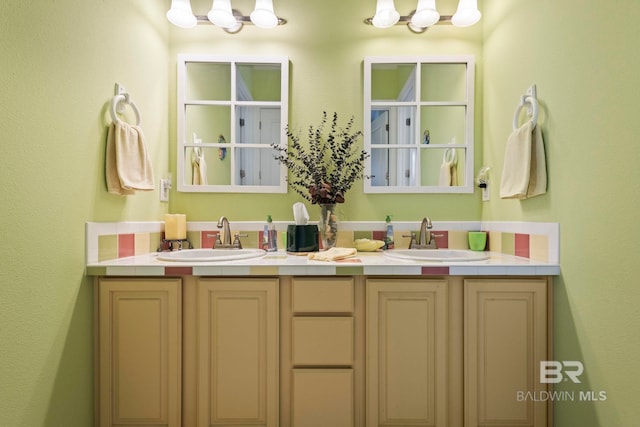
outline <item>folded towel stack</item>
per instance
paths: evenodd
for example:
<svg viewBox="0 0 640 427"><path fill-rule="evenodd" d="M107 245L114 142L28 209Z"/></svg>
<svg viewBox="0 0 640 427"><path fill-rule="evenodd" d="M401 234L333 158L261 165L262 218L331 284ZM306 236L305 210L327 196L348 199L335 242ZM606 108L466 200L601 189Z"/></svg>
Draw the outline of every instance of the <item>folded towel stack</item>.
<svg viewBox="0 0 640 427"><path fill-rule="evenodd" d="M154 190L154 182L152 165L147 150L144 135L140 127L126 123L120 120L116 120L110 126L108 130L106 153L106 162L105 166L107 187L110 193L122 195L131 195L138 191L149 191Z"/></svg>
<svg viewBox="0 0 640 427"><path fill-rule="evenodd" d="M323 261L330 262L348 258L355 256L358 251L354 248L343 248L333 247L325 251L309 253L307 258L310 260Z"/></svg>
<svg viewBox="0 0 640 427"><path fill-rule="evenodd" d="M547 183L546 163L544 145L540 126L533 127L532 121L528 121L513 132L509 137L506 148L503 171L501 179L500 192L500 198L510 198L525 199L546 193Z"/></svg>

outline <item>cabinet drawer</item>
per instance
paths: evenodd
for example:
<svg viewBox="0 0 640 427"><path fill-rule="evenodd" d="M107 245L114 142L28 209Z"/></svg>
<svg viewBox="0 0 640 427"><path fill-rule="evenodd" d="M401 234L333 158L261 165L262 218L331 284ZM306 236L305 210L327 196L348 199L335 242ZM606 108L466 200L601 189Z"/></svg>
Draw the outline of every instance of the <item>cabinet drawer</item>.
<svg viewBox="0 0 640 427"><path fill-rule="evenodd" d="M354 286L352 278L295 278L292 284L292 308L294 313L352 313L354 305Z"/></svg>
<svg viewBox="0 0 640 427"><path fill-rule="evenodd" d="M292 380L292 427L316 427L320 426L343 427L352 427L354 424L353 369L294 369Z"/></svg>
<svg viewBox="0 0 640 427"><path fill-rule="evenodd" d="M349 317L293 317L292 322L292 338L293 350L292 359L294 366L349 366L353 364L353 318Z"/></svg>

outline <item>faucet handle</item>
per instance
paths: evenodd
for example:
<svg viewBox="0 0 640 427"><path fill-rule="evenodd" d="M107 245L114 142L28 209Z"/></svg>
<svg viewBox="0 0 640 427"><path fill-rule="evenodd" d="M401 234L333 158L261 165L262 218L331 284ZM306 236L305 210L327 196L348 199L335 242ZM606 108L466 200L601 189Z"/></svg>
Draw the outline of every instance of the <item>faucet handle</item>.
<svg viewBox="0 0 640 427"><path fill-rule="evenodd" d="M235 233L234 238L234 240L232 244L233 247L238 249L242 249L242 245L240 239L240 237L245 237L249 236L247 234L243 234Z"/></svg>
<svg viewBox="0 0 640 427"><path fill-rule="evenodd" d="M402 235L402 237L410 237L410 242L408 248L408 249L412 249L415 246L416 242L416 234L415 232L411 232L410 235Z"/></svg>
<svg viewBox="0 0 640 427"><path fill-rule="evenodd" d="M222 245L221 236L220 238L220 233L215 233L217 234L207 234L207 237L211 238L212 237L216 237L213 247L214 248L219 245Z"/></svg>

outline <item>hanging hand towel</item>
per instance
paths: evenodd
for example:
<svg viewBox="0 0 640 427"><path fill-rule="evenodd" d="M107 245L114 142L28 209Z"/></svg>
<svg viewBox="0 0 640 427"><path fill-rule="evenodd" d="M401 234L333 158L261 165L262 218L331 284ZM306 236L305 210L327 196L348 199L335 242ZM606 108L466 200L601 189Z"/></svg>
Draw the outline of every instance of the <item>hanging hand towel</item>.
<svg viewBox="0 0 640 427"><path fill-rule="evenodd" d="M523 199L546 193L546 165L543 141L541 131L538 125L532 132L532 122L528 121L523 125L514 131L509 137L506 148L503 171L501 180L500 193L500 198L516 198Z"/></svg>
<svg viewBox="0 0 640 427"><path fill-rule="evenodd" d="M152 165L148 155L144 135L141 128L137 126L133 126L119 120L111 125L108 133L106 167L108 189L110 193L127 195L134 194L134 191L147 191L154 190L154 182ZM114 166L117 177L117 182L114 175Z"/></svg>
<svg viewBox="0 0 640 427"><path fill-rule="evenodd" d="M531 166L531 130L532 125L531 121L527 121L524 125L512 132L508 139L506 147L502 177L501 176L500 195L501 198L525 198L529 182Z"/></svg>
<svg viewBox="0 0 640 427"><path fill-rule="evenodd" d="M116 161L116 144L115 140L116 136L115 121L109 126L107 137L105 171L107 187L109 193L123 195L131 195L136 193L132 190L129 190L122 188L118 174L118 171Z"/></svg>
<svg viewBox="0 0 640 427"><path fill-rule="evenodd" d="M545 194L547 189L546 157L542 132L540 126L536 126L532 134L532 140L531 167L529 180L529 184L527 190L527 198L533 197L539 195Z"/></svg>
<svg viewBox="0 0 640 427"><path fill-rule="evenodd" d="M193 185L207 185L207 166L204 155L204 150L198 147L194 147L194 155L192 164L193 168L193 174L192 179Z"/></svg>
<svg viewBox="0 0 640 427"><path fill-rule="evenodd" d="M439 181L439 186L446 186L446 187L458 185L457 174L457 154L455 149L449 149L444 152L443 156L443 160L440 168Z"/></svg>

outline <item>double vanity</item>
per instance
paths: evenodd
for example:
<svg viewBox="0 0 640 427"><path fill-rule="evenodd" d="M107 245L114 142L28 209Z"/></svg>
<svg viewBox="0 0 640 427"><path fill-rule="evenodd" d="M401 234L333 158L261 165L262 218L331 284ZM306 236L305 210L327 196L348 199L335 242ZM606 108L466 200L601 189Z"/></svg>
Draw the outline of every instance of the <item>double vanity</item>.
<svg viewBox="0 0 640 427"><path fill-rule="evenodd" d="M491 252L472 252L461 249L405 250L357 254L354 258L336 262L320 262L282 252L265 253L257 249L229 250L196 249L170 253L149 253L104 261L88 262L87 273L95 277L96 425L231 426L423 426L453 427L491 425L551 426L551 405L546 402L518 399L521 391L533 397L549 387L540 381L539 365L541 360L552 360L552 278L559 273L558 264Z"/></svg>

